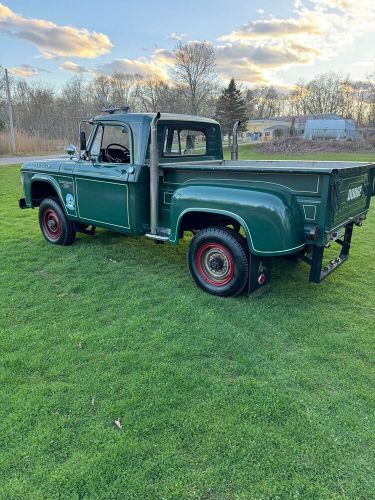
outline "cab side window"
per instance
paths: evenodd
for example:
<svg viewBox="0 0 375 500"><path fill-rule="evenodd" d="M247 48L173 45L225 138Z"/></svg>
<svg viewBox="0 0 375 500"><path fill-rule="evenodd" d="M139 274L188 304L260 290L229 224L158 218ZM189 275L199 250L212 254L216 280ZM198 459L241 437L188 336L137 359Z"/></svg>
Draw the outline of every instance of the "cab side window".
<svg viewBox="0 0 375 500"><path fill-rule="evenodd" d="M166 127L164 132L163 151L163 157L186 156L202 156L207 154L206 133L204 130L194 129L186 129L171 127Z"/></svg>
<svg viewBox="0 0 375 500"><path fill-rule="evenodd" d="M102 125L98 127L91 148L91 156L98 158L98 161L102 163L130 163L129 133L126 127L118 125Z"/></svg>

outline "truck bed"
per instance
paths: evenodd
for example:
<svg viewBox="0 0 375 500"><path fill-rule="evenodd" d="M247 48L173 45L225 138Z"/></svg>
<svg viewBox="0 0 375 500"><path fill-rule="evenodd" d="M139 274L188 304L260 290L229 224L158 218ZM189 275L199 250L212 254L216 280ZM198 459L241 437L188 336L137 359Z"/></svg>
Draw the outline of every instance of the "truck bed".
<svg viewBox="0 0 375 500"><path fill-rule="evenodd" d="M317 224L327 233L365 216L369 208L371 196L375 194L374 184L375 174L375 164L365 162L325 161L256 160L234 161L230 160L216 161L204 161L164 163L160 166L163 172L161 186L165 199L169 199L175 189L180 185L203 183L225 185L229 187L239 186L250 189L255 186L265 184L274 189L282 189L293 195L300 206L306 224Z"/></svg>
<svg viewBox="0 0 375 500"><path fill-rule="evenodd" d="M335 171L354 171L360 167L375 168L375 157L374 163L362 162L336 161L311 161L289 160L240 160L236 161L230 160L212 160L188 162L166 162L160 165L161 168L174 168L184 170L208 169L209 170L217 168L221 170L235 170L261 172L287 172L310 173L331 173Z"/></svg>

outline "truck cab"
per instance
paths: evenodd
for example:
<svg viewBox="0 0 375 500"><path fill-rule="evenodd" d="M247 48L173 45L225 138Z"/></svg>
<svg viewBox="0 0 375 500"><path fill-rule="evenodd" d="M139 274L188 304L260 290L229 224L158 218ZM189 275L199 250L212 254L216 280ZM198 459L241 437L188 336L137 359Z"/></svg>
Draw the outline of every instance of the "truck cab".
<svg viewBox="0 0 375 500"><path fill-rule="evenodd" d="M361 225L367 214L374 189L374 165L365 163L269 161L239 161L234 147L231 161L224 161L220 126L215 120L195 116L153 113L125 113L121 110L113 110L86 121L89 128L88 136L81 130L79 155L71 148L69 158L26 163L21 169L25 195L20 201L20 208L39 208L39 221L43 236L51 243L65 245L73 243L77 232L95 233L95 227L151 238L157 242L177 244L187 230L193 233L188 255L189 269L194 280L204 290L215 295L234 296L246 290L251 293L259 292L269 284L272 257L296 255L310 265L310 281L319 282L348 258L353 224ZM342 246L342 252L335 262L323 266L324 246L335 240Z"/></svg>

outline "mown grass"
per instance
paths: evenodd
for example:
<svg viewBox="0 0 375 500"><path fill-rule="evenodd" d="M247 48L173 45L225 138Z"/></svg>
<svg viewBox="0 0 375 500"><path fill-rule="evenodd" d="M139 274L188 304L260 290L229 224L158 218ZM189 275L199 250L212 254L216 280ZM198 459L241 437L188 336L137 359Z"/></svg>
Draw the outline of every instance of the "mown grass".
<svg viewBox="0 0 375 500"><path fill-rule="evenodd" d="M330 161L349 161L370 162L375 163L375 152L357 152L349 153L345 152L341 153L315 153L293 154L288 154L278 155L255 152L254 145L239 145L239 159L246 160L246 159L253 160L259 159L260 160L299 160ZM224 149L226 158L230 159L230 152L227 146Z"/></svg>
<svg viewBox="0 0 375 500"><path fill-rule="evenodd" d="M169 498L231 499L236 498L373 498L374 489L374 343L375 266L374 261L375 221L372 213L363 228L355 230L351 260L319 286L307 283L307 266L280 259L275 262L271 291L258 298L219 299L205 294L196 288L187 273L185 256L188 240L176 248L102 230L94 237L80 235L72 247L55 247L44 241L38 229L36 210L19 211L16 200L21 193L18 167L1 167L0 172L0 402L0 497L8 499L25 498ZM122 430L113 424L120 417Z"/></svg>

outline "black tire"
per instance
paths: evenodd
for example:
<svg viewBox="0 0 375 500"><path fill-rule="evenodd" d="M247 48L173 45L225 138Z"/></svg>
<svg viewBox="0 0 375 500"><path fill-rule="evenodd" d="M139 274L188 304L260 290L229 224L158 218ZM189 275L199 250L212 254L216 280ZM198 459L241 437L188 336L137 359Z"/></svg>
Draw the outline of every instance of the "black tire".
<svg viewBox="0 0 375 500"><path fill-rule="evenodd" d="M46 198L41 203L39 209L39 224L43 235L48 242L58 245L70 245L74 242L76 234L73 222L68 219L63 209L56 199L50 198Z"/></svg>
<svg viewBox="0 0 375 500"><path fill-rule="evenodd" d="M206 292L214 295L226 297L234 297L239 295L244 289L246 285L248 277L248 254L246 250L246 243L243 238L232 230L227 228L210 227L202 230L194 236L189 246L188 253L188 265L192 277L199 287Z"/></svg>
<svg viewBox="0 0 375 500"><path fill-rule="evenodd" d="M219 227L219 229L223 229L230 232L233 236L235 238L236 238L243 248L248 259L249 255L249 250L246 238L241 235L236 229L233 229L229 227Z"/></svg>

